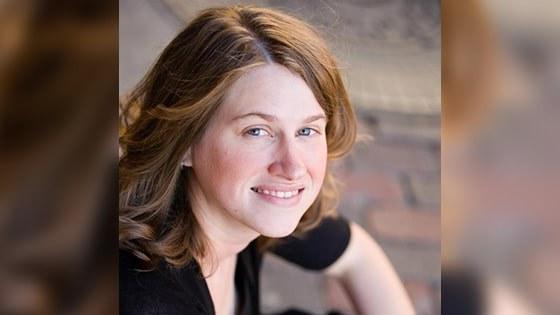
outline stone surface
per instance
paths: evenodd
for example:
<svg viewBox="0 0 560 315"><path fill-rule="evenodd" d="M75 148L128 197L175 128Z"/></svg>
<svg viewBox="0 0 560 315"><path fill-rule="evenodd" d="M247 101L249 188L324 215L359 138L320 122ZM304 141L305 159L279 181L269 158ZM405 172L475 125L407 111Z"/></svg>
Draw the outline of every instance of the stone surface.
<svg viewBox="0 0 560 315"><path fill-rule="evenodd" d="M127 41L132 38L127 44L133 51L123 51L120 57L122 78L119 90L122 94L138 81L147 63L137 63L129 59L131 55L142 56L143 61L153 60L156 56L152 49L144 50L149 45L162 46L170 40L170 35L202 9L214 6L240 4L250 4L280 8L307 21L321 32L339 59L351 98L358 107L403 112L439 114L441 108L440 35L439 2L431 0L414 2L403 0L386 1L382 0L365 2L358 0L339 1L329 0L318 1L270 0L239 1L227 0L188 1L174 0L155 1L139 0L122 0L120 4L120 16L140 22L133 24L120 24L121 34L126 34Z"/></svg>
<svg viewBox="0 0 560 315"><path fill-rule="evenodd" d="M367 143L360 143L356 145L352 154L348 156L348 163L355 165L360 165L361 170L367 170L387 172L406 172L425 171L438 172L440 168L440 163L439 156L434 152L430 146L414 146L396 143L385 143L374 141Z"/></svg>
<svg viewBox="0 0 560 315"><path fill-rule="evenodd" d="M431 283L440 279L440 271L441 267L440 258L441 249L430 246L424 246L406 245L383 241L378 241L394 266L403 281L416 281L428 283Z"/></svg>
<svg viewBox="0 0 560 315"><path fill-rule="evenodd" d="M389 173L375 172L350 172L341 174L337 177L343 184L341 188L341 196L346 199L360 198L360 196L364 196L369 199L370 202L376 202L380 203L385 202L389 202L398 203L403 201L404 199L403 191L397 177L393 174Z"/></svg>
<svg viewBox="0 0 560 315"><path fill-rule="evenodd" d="M292 307L298 309L307 311L316 314L322 314L326 312L326 278L318 273L305 271L299 267L283 260L274 255L267 254L264 258L261 280L261 301L263 314L281 311Z"/></svg>
<svg viewBox="0 0 560 315"><path fill-rule="evenodd" d="M441 184L439 172L425 172L408 175L407 179L409 186L409 198L411 204L417 207L439 207L441 196Z"/></svg>
<svg viewBox="0 0 560 315"><path fill-rule="evenodd" d="M437 305L438 303L433 290L432 286L424 282L409 281L404 283L407 292L411 298L416 310L417 315L425 315L436 314L438 309Z"/></svg>
<svg viewBox="0 0 560 315"><path fill-rule="evenodd" d="M370 211L368 214L368 226L374 236L380 240L389 241L393 241L412 245L416 244L433 245L439 246L440 242L440 214L432 211L422 211L406 209L386 209L388 210Z"/></svg>
<svg viewBox="0 0 560 315"><path fill-rule="evenodd" d="M326 285L327 309L330 310L335 310L345 315L356 315L357 313L352 303L350 298L340 282L335 279L331 278L327 278Z"/></svg>
<svg viewBox="0 0 560 315"><path fill-rule="evenodd" d="M180 27L184 24L170 9L165 3L157 1L143 0L119 0L119 94L122 95L129 92L142 77L153 63L157 57L169 42L173 39Z"/></svg>

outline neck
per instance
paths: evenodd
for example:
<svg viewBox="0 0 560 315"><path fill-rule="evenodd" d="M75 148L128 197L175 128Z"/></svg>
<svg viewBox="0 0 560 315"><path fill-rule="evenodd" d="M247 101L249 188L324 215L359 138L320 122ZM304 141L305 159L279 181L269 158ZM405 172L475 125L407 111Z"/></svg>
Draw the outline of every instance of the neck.
<svg viewBox="0 0 560 315"><path fill-rule="evenodd" d="M258 233L249 229L232 218L218 214L208 208L200 211L194 211L197 220L206 238L208 245L207 253L201 262L202 269L215 267L236 257L238 253L248 246L248 244L259 236Z"/></svg>
<svg viewBox="0 0 560 315"><path fill-rule="evenodd" d="M213 302L215 314L220 315L229 315L235 313L235 270L237 257L233 255L233 257L223 260L219 266L208 276L206 278L207 287Z"/></svg>
<svg viewBox="0 0 560 315"><path fill-rule="evenodd" d="M232 261L248 244L259 236L258 232L251 229L230 215L227 210L214 207L201 197L200 192L197 192L199 197L195 198L191 198L192 206L192 210L198 223L202 230L209 246L207 251L200 264L204 275L207 276L211 274L221 265ZM190 196L196 196L194 193Z"/></svg>
<svg viewBox="0 0 560 315"><path fill-rule="evenodd" d="M208 247L205 255L199 263L202 273L205 278L208 289L214 305L215 314L220 315L225 314L229 315L235 313L235 273L237 258L237 254L243 250L250 242L260 236L257 232L244 225L229 214L227 210L214 207L208 203L200 192L196 195L191 193L191 203L193 213L207 241Z"/></svg>

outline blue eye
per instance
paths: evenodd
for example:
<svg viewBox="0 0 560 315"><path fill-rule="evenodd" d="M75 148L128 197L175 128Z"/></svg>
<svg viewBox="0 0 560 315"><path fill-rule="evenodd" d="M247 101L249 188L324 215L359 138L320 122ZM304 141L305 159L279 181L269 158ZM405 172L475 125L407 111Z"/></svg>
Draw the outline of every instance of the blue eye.
<svg viewBox="0 0 560 315"><path fill-rule="evenodd" d="M310 136L318 132L316 132L316 131L311 128L303 128L299 130L298 131L298 135L301 136Z"/></svg>
<svg viewBox="0 0 560 315"><path fill-rule="evenodd" d="M246 134L255 137L265 136L269 136L271 134L262 128L252 128L248 130L247 129Z"/></svg>

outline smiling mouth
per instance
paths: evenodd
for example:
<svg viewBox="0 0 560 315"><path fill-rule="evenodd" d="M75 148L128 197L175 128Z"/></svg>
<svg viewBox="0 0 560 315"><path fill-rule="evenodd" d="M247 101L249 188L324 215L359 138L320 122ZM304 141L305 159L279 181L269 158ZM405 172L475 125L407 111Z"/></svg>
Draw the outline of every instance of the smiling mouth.
<svg viewBox="0 0 560 315"><path fill-rule="evenodd" d="M251 190L255 192L260 194L272 196L278 198L285 199L289 199L294 197L300 194L304 189L304 188L285 191L264 189L256 187L252 187Z"/></svg>

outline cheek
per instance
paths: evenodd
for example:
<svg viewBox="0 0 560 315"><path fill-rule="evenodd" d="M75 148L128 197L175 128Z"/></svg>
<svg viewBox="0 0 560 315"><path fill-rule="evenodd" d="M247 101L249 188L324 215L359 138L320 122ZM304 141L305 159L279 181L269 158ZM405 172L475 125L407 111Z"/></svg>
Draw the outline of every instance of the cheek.
<svg viewBox="0 0 560 315"><path fill-rule="evenodd" d="M207 163L212 170L212 184L216 187L220 187L220 191L232 193L239 189L244 189L245 184L254 174L258 172L261 167L258 161L263 161L262 157L259 157L260 152L253 152L246 150L241 150L237 145L217 143L212 145L202 158L203 163Z"/></svg>
<svg viewBox="0 0 560 315"><path fill-rule="evenodd" d="M307 148L306 161L307 169L313 180L313 181L322 183L326 172L327 162L327 148L326 143L319 143L311 149Z"/></svg>

